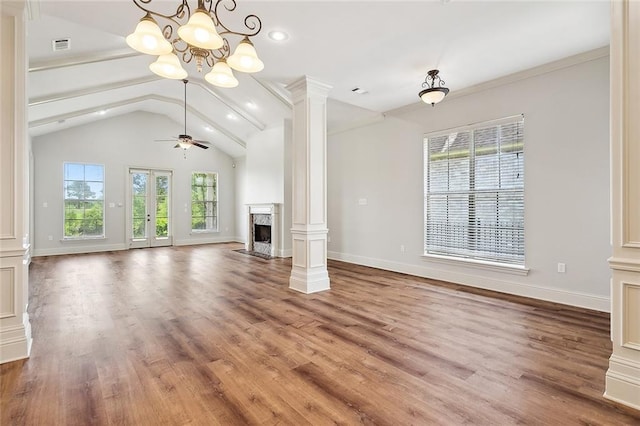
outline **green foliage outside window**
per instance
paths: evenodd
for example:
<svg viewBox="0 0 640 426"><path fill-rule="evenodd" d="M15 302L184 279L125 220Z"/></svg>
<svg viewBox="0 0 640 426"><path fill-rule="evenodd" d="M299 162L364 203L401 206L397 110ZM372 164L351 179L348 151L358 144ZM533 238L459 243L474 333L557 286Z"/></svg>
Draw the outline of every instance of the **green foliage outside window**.
<svg viewBox="0 0 640 426"><path fill-rule="evenodd" d="M211 173L194 172L192 175L191 192L192 196L191 210L192 220L192 230L204 230L215 231L218 229L217 216L217 174Z"/></svg>
<svg viewBox="0 0 640 426"><path fill-rule="evenodd" d="M64 168L64 238L87 238L104 236L104 167L100 165L72 163L65 163Z"/></svg>

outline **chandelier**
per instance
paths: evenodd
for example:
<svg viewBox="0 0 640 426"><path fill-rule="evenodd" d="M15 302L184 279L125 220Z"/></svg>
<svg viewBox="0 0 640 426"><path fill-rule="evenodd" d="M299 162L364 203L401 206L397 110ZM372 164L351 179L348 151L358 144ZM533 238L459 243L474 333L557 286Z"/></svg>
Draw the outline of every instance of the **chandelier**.
<svg viewBox="0 0 640 426"><path fill-rule="evenodd" d="M158 56L157 60L149 66L150 70L161 77L172 79L185 79L188 74L180 62L189 63L195 60L196 70L200 73L205 65L212 69L203 77L211 84L220 87L230 88L238 86L238 81L233 74L233 70L248 73L258 72L264 68L264 64L258 57L250 38L260 33L262 23L258 16L251 14L244 18L245 31L230 30L220 19L221 5L230 13L236 9L236 0L198 0L197 9L192 12L187 0L181 0L174 13L165 14L150 9L151 0L132 0L135 5L145 13L133 33L126 37L127 45L142 53ZM228 35L241 39L232 55ZM165 26L160 28L157 19Z"/></svg>
<svg viewBox="0 0 640 426"><path fill-rule="evenodd" d="M433 106L443 100L450 90L442 85L446 83L439 77L439 70L435 70L430 70L427 75L424 82L422 83L422 87L428 87L419 93L419 96L423 102L430 104Z"/></svg>

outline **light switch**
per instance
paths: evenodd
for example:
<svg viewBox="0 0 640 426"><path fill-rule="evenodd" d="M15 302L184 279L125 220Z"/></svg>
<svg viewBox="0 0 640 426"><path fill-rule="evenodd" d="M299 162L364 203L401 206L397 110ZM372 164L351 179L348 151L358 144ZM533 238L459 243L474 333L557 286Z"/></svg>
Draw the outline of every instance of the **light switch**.
<svg viewBox="0 0 640 426"><path fill-rule="evenodd" d="M358 204L361 205L367 205L367 199L365 198L361 198L358 200Z"/></svg>

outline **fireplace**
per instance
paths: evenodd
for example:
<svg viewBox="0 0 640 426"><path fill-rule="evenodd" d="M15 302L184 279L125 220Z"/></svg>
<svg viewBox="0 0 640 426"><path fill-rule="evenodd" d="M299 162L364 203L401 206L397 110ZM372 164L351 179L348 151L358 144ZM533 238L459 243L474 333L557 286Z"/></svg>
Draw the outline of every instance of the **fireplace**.
<svg viewBox="0 0 640 426"><path fill-rule="evenodd" d="M248 207L248 226L247 241L245 245L246 250L274 257L278 256L279 228L279 217L278 204L250 204Z"/></svg>
<svg viewBox="0 0 640 426"><path fill-rule="evenodd" d="M254 224L254 242L271 243L271 225L264 225Z"/></svg>

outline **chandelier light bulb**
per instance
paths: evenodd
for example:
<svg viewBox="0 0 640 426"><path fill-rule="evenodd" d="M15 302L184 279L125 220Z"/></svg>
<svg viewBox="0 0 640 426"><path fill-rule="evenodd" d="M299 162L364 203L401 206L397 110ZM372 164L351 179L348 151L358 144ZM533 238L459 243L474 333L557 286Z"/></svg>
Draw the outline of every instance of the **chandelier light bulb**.
<svg viewBox="0 0 640 426"><path fill-rule="evenodd" d="M185 150L191 148L192 144L183 141L179 141L181 142L178 142L179 147Z"/></svg>
<svg viewBox="0 0 640 426"><path fill-rule="evenodd" d="M183 79L187 77L187 72L183 69L177 56L173 53L163 55L159 56L155 62L149 65L150 70L154 73L162 77L172 79Z"/></svg>
<svg viewBox="0 0 640 426"><path fill-rule="evenodd" d="M138 24L134 32L126 37L127 44L135 50L145 54L156 55L161 55L170 53L173 49L171 43L165 39L159 27L153 18L147 14Z"/></svg>
<svg viewBox="0 0 640 426"><path fill-rule="evenodd" d="M211 71L207 74L205 76L206 81L215 86L226 88L232 88L238 86L238 81L233 74L231 69L224 59L221 59L217 62L216 62Z"/></svg>
<svg viewBox="0 0 640 426"><path fill-rule="evenodd" d="M233 54L229 57L227 61L230 67L238 71L248 73L260 72L264 68L264 64L258 57L255 48L249 39L246 36L238 45Z"/></svg>
<svg viewBox="0 0 640 426"><path fill-rule="evenodd" d="M217 32L212 19L208 13L202 9L198 9L189 19L186 25L180 26L177 31L180 38L190 45L205 49L218 49L222 47L224 43L222 38Z"/></svg>
<svg viewBox="0 0 640 426"><path fill-rule="evenodd" d="M126 38L127 44L139 52L157 56L157 60L148 66L152 72L164 78L185 80L188 74L183 64L193 64L198 73L203 73L206 80L212 85L227 88L237 87L239 83L234 75L235 71L253 73L261 71L265 64L259 59L251 38L259 34L263 26L260 18L254 14L249 14L244 17L244 29L234 30L232 25L225 24L218 14L218 7L223 0L197 0L197 8L191 10L188 0L178 0L178 5L174 13L153 10L151 6L152 0L133 0L136 6L145 12L145 16L139 21L134 32ZM219 8L232 13L236 8L235 0L229 0L226 6ZM277 31L270 35L274 40L285 40L288 36L284 33ZM210 69L203 71L205 67Z"/></svg>

